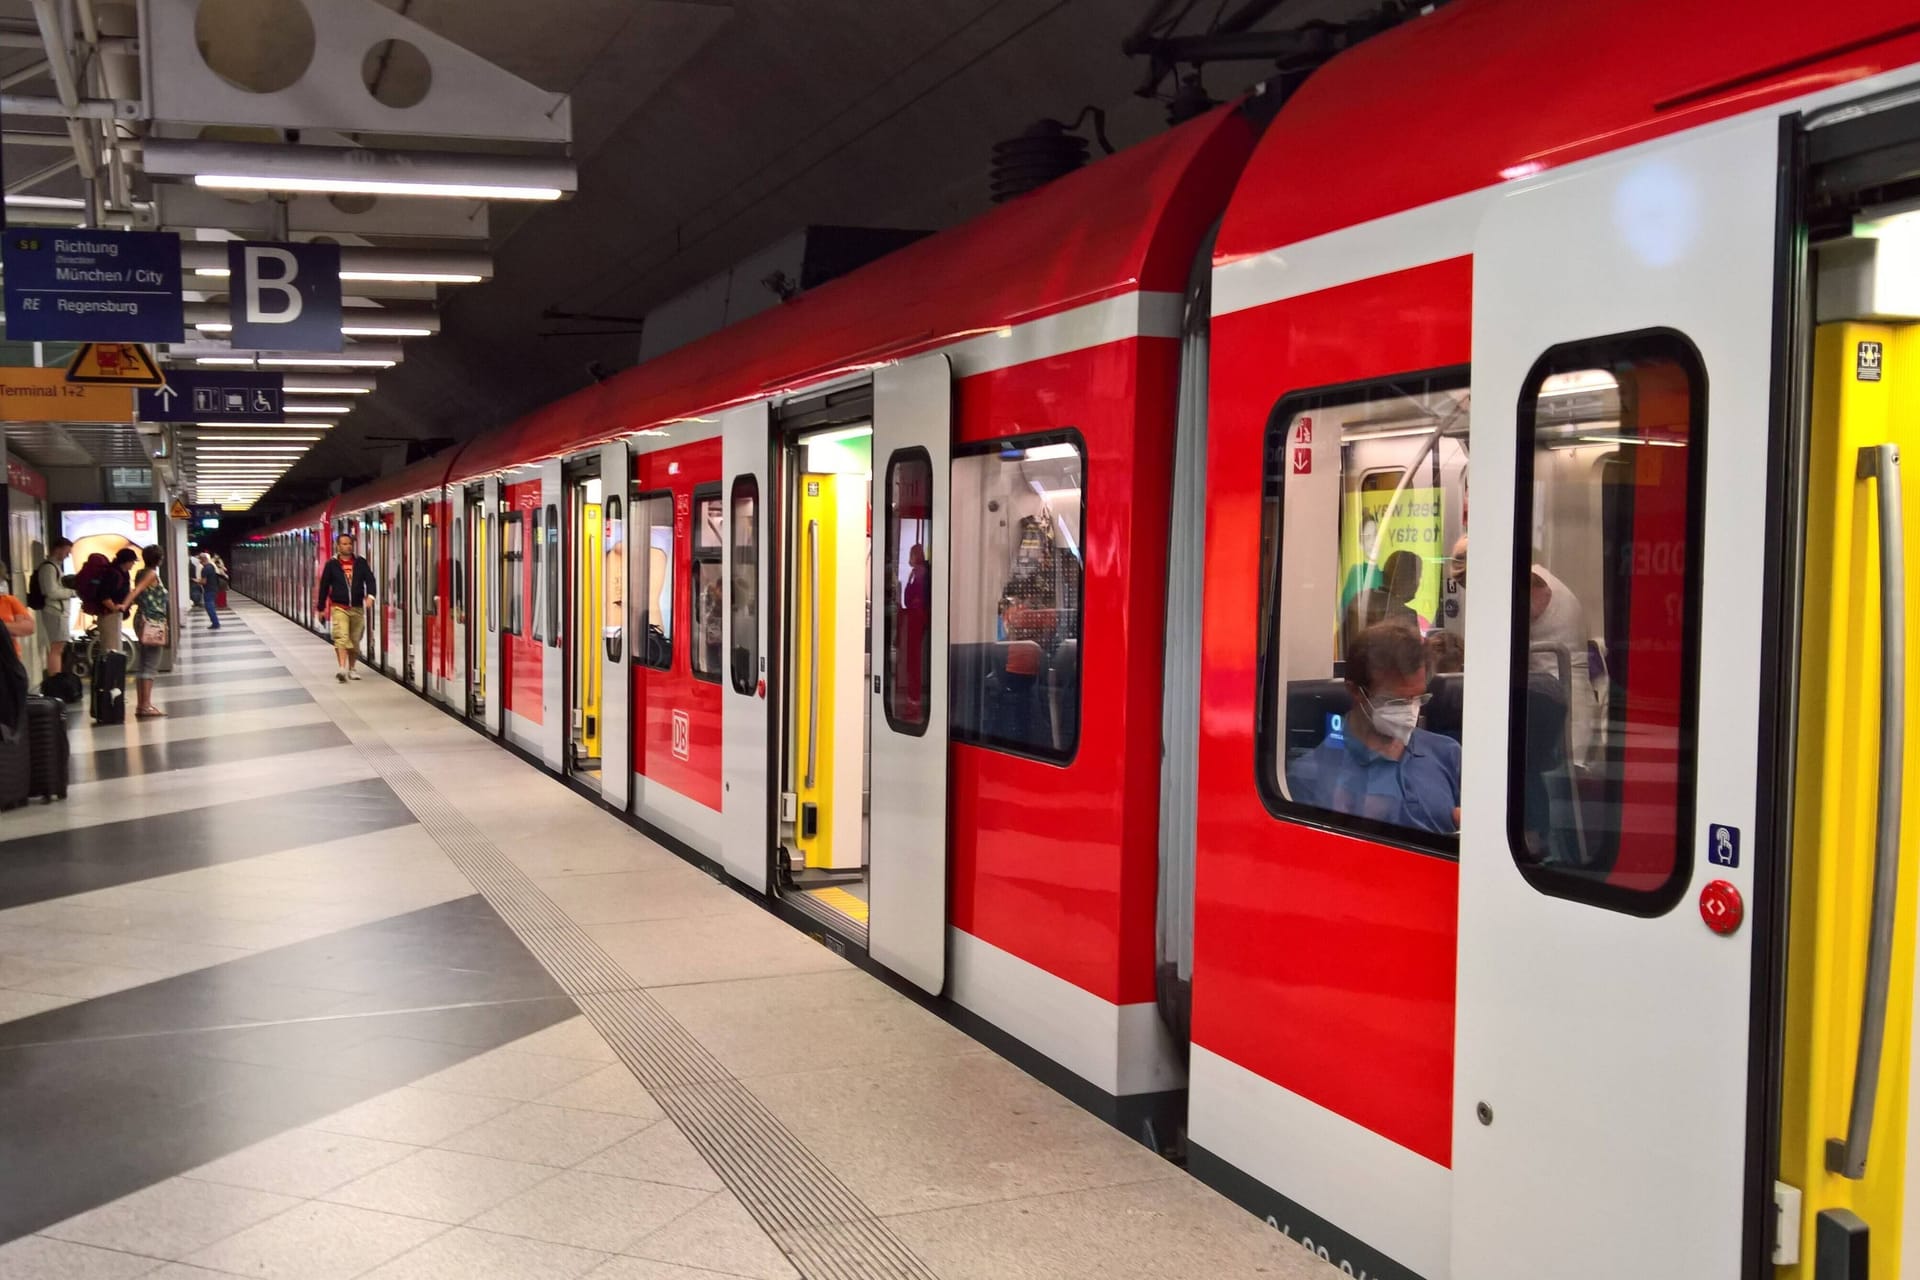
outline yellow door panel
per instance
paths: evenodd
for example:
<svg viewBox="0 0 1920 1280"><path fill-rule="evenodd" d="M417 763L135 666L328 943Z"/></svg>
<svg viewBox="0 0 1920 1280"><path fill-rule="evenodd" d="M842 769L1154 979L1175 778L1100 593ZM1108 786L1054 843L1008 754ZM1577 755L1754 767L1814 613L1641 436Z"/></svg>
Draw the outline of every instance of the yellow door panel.
<svg viewBox="0 0 1920 1280"><path fill-rule="evenodd" d="M866 635L867 477L863 474L801 474L798 511L795 649L790 710L795 730L794 788L799 803L794 840L807 868L858 869L863 857L864 732Z"/></svg>
<svg viewBox="0 0 1920 1280"><path fill-rule="evenodd" d="M583 757L596 761L600 758L601 671L596 640L601 633L600 620L603 615L602 594L602 507L598 502L581 503L581 535L577 550L574 636L573 650L579 719L576 728Z"/></svg>
<svg viewBox="0 0 1920 1280"><path fill-rule="evenodd" d="M1790 888L1781 1179L1803 1191L1799 1263L1779 1271L1785 1278L1814 1280L1815 1227L1821 1210L1851 1211L1869 1227L1871 1276L1886 1280L1899 1276L1907 1173L1916 897L1920 858L1903 857L1896 888L1891 975L1871 1136L1862 1177L1844 1177L1830 1148L1847 1136L1862 1029L1875 858L1881 723L1881 579L1878 481L1858 473L1861 449L1892 441L1911 459L1920 457L1920 327L1836 322L1816 333L1796 771L1795 818ZM1913 833L1920 776L1913 726L1920 723L1920 681L1910 681L1906 691L1905 832ZM1920 612L1911 584L1906 591L1907 653L1918 653ZM1920 522L1920 506L1907 492L1902 523L1908 547Z"/></svg>

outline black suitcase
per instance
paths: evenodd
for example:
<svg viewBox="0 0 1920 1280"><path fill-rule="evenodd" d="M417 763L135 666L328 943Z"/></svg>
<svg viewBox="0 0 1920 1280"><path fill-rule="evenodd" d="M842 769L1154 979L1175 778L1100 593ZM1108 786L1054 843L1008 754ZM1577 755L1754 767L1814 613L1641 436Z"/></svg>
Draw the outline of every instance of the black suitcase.
<svg viewBox="0 0 1920 1280"><path fill-rule="evenodd" d="M27 736L30 758L30 795L49 800L66 798L68 774L69 748L64 707L58 699L30 695L27 700Z"/></svg>
<svg viewBox="0 0 1920 1280"><path fill-rule="evenodd" d="M91 714L94 722L100 724L123 724L125 717L125 683L127 660L124 652L100 652L93 660Z"/></svg>
<svg viewBox="0 0 1920 1280"><path fill-rule="evenodd" d="M80 702L84 692L82 684L78 676L66 670L44 678L41 691L47 696L68 704Z"/></svg>
<svg viewBox="0 0 1920 1280"><path fill-rule="evenodd" d="M24 724L17 729L0 728L0 812L26 804L30 793L30 760Z"/></svg>

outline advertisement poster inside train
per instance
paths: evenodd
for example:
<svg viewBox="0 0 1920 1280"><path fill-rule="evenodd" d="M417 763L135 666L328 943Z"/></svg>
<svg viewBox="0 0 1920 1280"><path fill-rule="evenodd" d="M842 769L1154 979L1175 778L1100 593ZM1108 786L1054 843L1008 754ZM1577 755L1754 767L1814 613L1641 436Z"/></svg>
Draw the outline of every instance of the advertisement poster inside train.
<svg viewBox="0 0 1920 1280"><path fill-rule="evenodd" d="M1341 582L1340 608L1342 619L1356 614L1361 625L1404 616L1410 610L1423 633L1439 622L1446 550L1443 544L1444 498L1440 487L1411 487L1396 490L1391 485L1346 493L1342 512L1340 558Z"/></svg>

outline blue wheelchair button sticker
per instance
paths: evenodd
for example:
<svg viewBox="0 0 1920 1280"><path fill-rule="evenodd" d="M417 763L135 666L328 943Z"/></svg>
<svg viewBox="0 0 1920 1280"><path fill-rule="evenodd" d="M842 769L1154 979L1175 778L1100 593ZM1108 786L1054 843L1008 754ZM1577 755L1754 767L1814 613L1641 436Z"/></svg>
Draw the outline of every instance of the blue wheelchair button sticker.
<svg viewBox="0 0 1920 1280"><path fill-rule="evenodd" d="M1712 865L1729 868L1738 868L1740 861L1740 831L1736 828L1721 824L1710 824L1708 856Z"/></svg>

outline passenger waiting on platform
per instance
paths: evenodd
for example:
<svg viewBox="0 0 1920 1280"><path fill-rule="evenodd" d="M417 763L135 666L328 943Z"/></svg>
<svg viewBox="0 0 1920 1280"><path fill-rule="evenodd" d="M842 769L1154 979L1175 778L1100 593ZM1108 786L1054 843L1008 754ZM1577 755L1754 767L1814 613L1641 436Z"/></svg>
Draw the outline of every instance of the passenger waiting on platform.
<svg viewBox="0 0 1920 1280"><path fill-rule="evenodd" d="M336 681L360 680L357 670L358 650L364 636L366 608L376 603L376 584L372 570L365 559L356 555L353 536L344 533L336 540L334 557L329 559L320 576L315 611L328 620L338 665Z"/></svg>
<svg viewBox="0 0 1920 1280"><path fill-rule="evenodd" d="M1352 703L1339 734L1332 734L1289 766L1286 777L1294 802L1398 826L1448 834L1458 831L1460 813L1461 749L1458 742L1416 727L1422 708L1429 699L1427 652L1418 630L1387 621L1366 628L1348 650L1344 675Z"/></svg>
<svg viewBox="0 0 1920 1280"><path fill-rule="evenodd" d="M99 595L101 607L97 615L95 654L118 652L121 648L124 617L131 610L133 595L133 578L140 555L131 547L123 547L114 556Z"/></svg>
<svg viewBox="0 0 1920 1280"><path fill-rule="evenodd" d="M159 545L148 545L142 554L144 565L130 592L130 598L138 611L136 683L136 718L157 718L166 714L152 702L152 689L169 636L169 594L162 571L164 555Z"/></svg>
<svg viewBox="0 0 1920 1280"><path fill-rule="evenodd" d="M220 578L212 554L203 552L200 557L196 575L200 588L201 599L210 623L210 630L221 629L216 607Z"/></svg>
<svg viewBox="0 0 1920 1280"><path fill-rule="evenodd" d="M45 678L51 678L64 671L64 651L70 638L69 603L76 593L67 583L60 566L70 553L72 544L68 538L58 537L49 545L45 557L37 567L29 603L36 604L41 638L46 647Z"/></svg>
<svg viewBox="0 0 1920 1280"><path fill-rule="evenodd" d="M20 656L22 639L34 635L38 626L33 613L22 600L0 589L0 626L11 639L14 653ZM10 576L5 562L0 562L0 584L4 584Z"/></svg>

